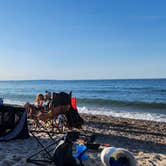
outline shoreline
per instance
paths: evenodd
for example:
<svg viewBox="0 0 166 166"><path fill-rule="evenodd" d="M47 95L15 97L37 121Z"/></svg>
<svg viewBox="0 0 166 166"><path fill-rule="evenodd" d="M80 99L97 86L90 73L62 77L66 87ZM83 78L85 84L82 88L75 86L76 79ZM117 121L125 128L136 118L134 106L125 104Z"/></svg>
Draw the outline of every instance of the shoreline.
<svg viewBox="0 0 166 166"><path fill-rule="evenodd" d="M87 108L84 106L80 107L79 105L78 108L77 107L79 113L82 114L95 115L102 116L102 112L104 116L108 116L116 118L122 118L124 115L124 118L128 119L141 120L157 122L162 122L166 123L166 115L164 114L159 113L157 114L158 113L142 112L137 111L135 112L129 111L125 111L119 110L121 111L115 110L116 111L112 110L104 110L106 109L98 111L96 108L94 111L93 107L91 110L91 108ZM4 105L12 105L16 106L23 107L23 106L25 103L26 102L21 103L13 102L14 103L10 102L5 102ZM92 113L89 113L90 112Z"/></svg>
<svg viewBox="0 0 166 166"><path fill-rule="evenodd" d="M78 111L82 114L95 115L104 116L108 116L116 118L123 118L137 120L141 120L157 122L162 122L166 123L166 116L165 114L145 112L141 112L137 111L136 112L128 111L124 111L120 110L112 111L103 110L97 111L96 109L96 111L89 109L89 110L84 107L83 108L79 107Z"/></svg>
<svg viewBox="0 0 166 166"><path fill-rule="evenodd" d="M158 122L142 120L138 120L125 118L119 118L110 116L85 114L81 113L81 117L85 120L85 124L83 126L82 132L87 133L92 133L96 135L96 143L104 144L107 143L114 147L120 148L124 148L128 150L133 154L137 161L139 166L165 166L166 160L166 122ZM34 166L34 164L28 163L26 162L26 158L30 155L37 151L35 150L41 148L32 136L30 138L22 140L14 140L7 142L0 142L0 165L5 166L5 165L24 166ZM89 157L87 164L87 166L98 166L102 165L100 159L100 151L88 150L87 153ZM47 135L42 134L42 136L40 136L40 140L47 144L51 141Z"/></svg>

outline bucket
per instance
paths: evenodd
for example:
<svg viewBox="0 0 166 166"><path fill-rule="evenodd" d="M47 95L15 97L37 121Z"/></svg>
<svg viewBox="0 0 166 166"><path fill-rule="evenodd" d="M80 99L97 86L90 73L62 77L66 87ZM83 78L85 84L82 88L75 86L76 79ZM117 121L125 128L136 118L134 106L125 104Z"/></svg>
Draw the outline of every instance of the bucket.
<svg viewBox="0 0 166 166"><path fill-rule="evenodd" d="M125 165L130 166L137 166L137 163L133 155L127 150L123 148L107 147L106 149L105 147L101 153L101 156L100 157L103 165L106 166L121 166Z"/></svg>

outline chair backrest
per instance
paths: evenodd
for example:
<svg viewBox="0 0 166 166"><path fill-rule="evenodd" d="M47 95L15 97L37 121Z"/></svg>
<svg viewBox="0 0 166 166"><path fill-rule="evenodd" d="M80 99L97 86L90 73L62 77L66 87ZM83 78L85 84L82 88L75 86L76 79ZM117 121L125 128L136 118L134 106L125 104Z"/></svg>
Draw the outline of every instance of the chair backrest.
<svg viewBox="0 0 166 166"><path fill-rule="evenodd" d="M53 92L53 97L52 104L54 107L59 106L71 105L71 98L70 94L63 92L57 93Z"/></svg>

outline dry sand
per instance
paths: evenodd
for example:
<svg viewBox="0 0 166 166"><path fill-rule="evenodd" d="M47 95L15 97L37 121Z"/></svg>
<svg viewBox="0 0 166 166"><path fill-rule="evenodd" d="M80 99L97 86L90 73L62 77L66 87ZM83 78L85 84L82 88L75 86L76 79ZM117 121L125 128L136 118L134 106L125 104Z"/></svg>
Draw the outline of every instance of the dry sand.
<svg viewBox="0 0 166 166"><path fill-rule="evenodd" d="M111 146L124 148L132 152L138 162L138 166L166 166L166 123L153 122L149 121L138 120L119 118L114 118L112 117L81 114L85 121L85 124L83 128L83 132L88 134L89 133L94 133L97 135L96 140L97 143L109 143ZM12 165L17 166L30 166L35 164L25 162L26 158L41 148L41 147L32 136L30 138L23 140L13 140L9 142L0 142L0 166L8 166ZM88 150L89 159L87 165L94 166L98 166L102 165L100 161L100 151L92 150ZM44 135L40 135L40 139L45 145L51 142L47 135L43 134Z"/></svg>

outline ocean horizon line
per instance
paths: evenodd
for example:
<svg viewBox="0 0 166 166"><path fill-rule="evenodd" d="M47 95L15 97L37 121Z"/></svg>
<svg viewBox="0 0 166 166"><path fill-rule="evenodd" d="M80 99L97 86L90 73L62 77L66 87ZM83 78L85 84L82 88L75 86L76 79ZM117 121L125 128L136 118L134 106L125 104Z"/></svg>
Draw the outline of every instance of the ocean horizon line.
<svg viewBox="0 0 166 166"><path fill-rule="evenodd" d="M13 82L18 81L103 81L101 80L105 81L109 80L107 81L114 80L165 80L166 78L166 76L164 79L164 77L162 78L112 78L96 79L91 78L93 79L11 79L7 80L9 79L4 80L0 80L0 82L4 82L15 81Z"/></svg>

